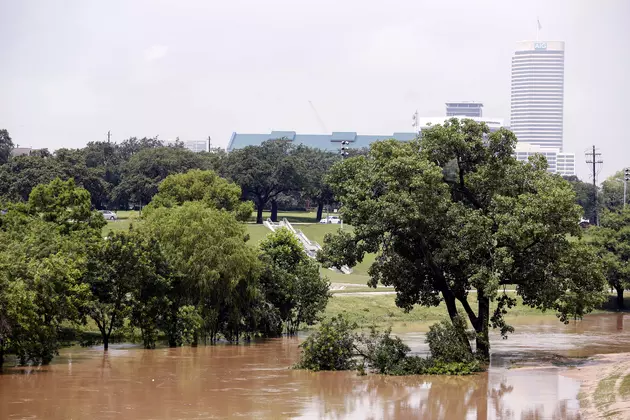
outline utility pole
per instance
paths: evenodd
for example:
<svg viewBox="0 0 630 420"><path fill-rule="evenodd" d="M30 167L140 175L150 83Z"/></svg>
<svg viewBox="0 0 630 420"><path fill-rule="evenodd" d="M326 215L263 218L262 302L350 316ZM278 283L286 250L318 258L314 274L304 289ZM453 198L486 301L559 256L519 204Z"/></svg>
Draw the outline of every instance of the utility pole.
<svg viewBox="0 0 630 420"><path fill-rule="evenodd" d="M603 160L601 160L601 153L597 152L597 150L593 144L592 151L586 153L586 164L592 164L593 191L594 199L594 224L599 226L598 209L598 203L597 184L596 179L598 171L597 170L597 164L603 164Z"/></svg>
<svg viewBox="0 0 630 420"><path fill-rule="evenodd" d="M211 152L211 136L208 136L207 140L208 142L208 152Z"/></svg>
<svg viewBox="0 0 630 420"><path fill-rule="evenodd" d="M414 114L412 116L412 125L414 128L415 133L416 131L416 135L419 131L419 115L417 109Z"/></svg>
<svg viewBox="0 0 630 420"><path fill-rule="evenodd" d="M349 141L342 141L341 144L341 148L340 153L342 160L343 161L349 154L348 149L349 151ZM340 217L341 230L343 230L343 219L344 218Z"/></svg>
<svg viewBox="0 0 630 420"><path fill-rule="evenodd" d="M627 184L629 180L630 182L630 168L625 168L624 173L624 186L623 203L623 207L624 209L627 203Z"/></svg>
<svg viewBox="0 0 630 420"><path fill-rule="evenodd" d="M111 131L108 131L107 136L107 142L109 143L111 139Z"/></svg>

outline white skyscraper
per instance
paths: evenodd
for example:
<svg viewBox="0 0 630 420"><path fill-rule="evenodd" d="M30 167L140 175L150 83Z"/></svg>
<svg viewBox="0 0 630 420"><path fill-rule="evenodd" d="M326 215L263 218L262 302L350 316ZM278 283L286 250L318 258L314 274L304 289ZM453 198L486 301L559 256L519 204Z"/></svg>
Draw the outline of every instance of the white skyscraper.
<svg viewBox="0 0 630 420"><path fill-rule="evenodd" d="M518 43L512 62L511 105L511 128L520 143L527 143L542 147L549 147L563 151L563 109L564 87L564 42L558 41L523 41Z"/></svg>

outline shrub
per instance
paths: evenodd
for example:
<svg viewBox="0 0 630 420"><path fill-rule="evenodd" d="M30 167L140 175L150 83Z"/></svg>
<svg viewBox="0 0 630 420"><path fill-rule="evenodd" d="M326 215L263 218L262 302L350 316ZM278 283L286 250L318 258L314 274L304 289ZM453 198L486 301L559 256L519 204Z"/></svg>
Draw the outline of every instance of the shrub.
<svg viewBox="0 0 630 420"><path fill-rule="evenodd" d="M481 371L482 367L472 354L467 344L466 323L460 320L455 325L445 322L431 326L427 338L431 352L431 357L408 356L410 349L400 338L391 336L391 328L382 332L373 327L368 335L358 335L351 332L357 325L351 325L346 318L340 315L322 323L318 331L309 337L301 346L303 350L300 361L296 364L296 368L318 371L323 370L347 370L357 367L360 374L365 374L366 366L369 370L380 374L395 375L466 375Z"/></svg>
<svg viewBox="0 0 630 420"><path fill-rule="evenodd" d="M340 315L323 322L318 330L308 337L300 346L303 350L299 361L295 367L299 369L306 369L314 371L329 370L333 371L338 370L349 370L355 368L356 364L354 358L354 348L355 336L352 331L357 325L350 324L348 320Z"/></svg>
<svg viewBox="0 0 630 420"><path fill-rule="evenodd" d="M470 362L475 358L471 352L466 330L466 322L460 317L456 317L453 323L445 320L431 326L426 338L432 358L447 363L451 363Z"/></svg>
<svg viewBox="0 0 630 420"><path fill-rule="evenodd" d="M359 355L363 356L365 362L370 369L378 373L385 374L391 374L406 356L410 349L399 337L390 337L391 331L391 327L384 332L380 332L373 326L369 336L362 335L357 337L357 350Z"/></svg>

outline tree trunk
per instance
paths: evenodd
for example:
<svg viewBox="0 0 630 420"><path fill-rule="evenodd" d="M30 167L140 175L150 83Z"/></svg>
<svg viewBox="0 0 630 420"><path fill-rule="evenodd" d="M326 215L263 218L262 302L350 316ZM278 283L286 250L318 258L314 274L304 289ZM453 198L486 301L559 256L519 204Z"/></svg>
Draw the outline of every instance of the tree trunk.
<svg viewBox="0 0 630 420"><path fill-rule="evenodd" d="M0 345L0 371L1 373L3 369L4 359L4 349L2 345Z"/></svg>
<svg viewBox="0 0 630 420"><path fill-rule="evenodd" d="M478 356L484 360L488 361L490 357L489 328L490 306L489 298L485 296L481 290L477 290L478 300L478 306L477 325L474 325L476 333L476 351Z"/></svg>
<svg viewBox="0 0 630 420"><path fill-rule="evenodd" d="M258 224L262 224L263 222L263 210L264 204L258 203L257 204L257 214L256 223Z"/></svg>
<svg viewBox="0 0 630 420"><path fill-rule="evenodd" d="M323 215L324 203L319 201L317 209L317 213L315 222L318 223L322 218Z"/></svg>
<svg viewBox="0 0 630 420"><path fill-rule="evenodd" d="M624 295L624 287L622 286L618 286L620 287L615 287L615 288L617 292L617 308L620 310L625 310Z"/></svg>
<svg viewBox="0 0 630 420"><path fill-rule="evenodd" d="M109 335L104 333L102 335L103 341L104 351L108 351L109 337Z"/></svg>
<svg viewBox="0 0 630 420"><path fill-rule="evenodd" d="M456 305L456 299L452 291L448 290L446 291L442 291L442 295L446 305L449 316L455 326L455 318L459 316ZM472 349L469 342L467 337L465 335L460 337L472 354Z"/></svg>
<svg viewBox="0 0 630 420"><path fill-rule="evenodd" d="M278 222L278 210L277 201L274 199L272 199L271 202L271 220L274 222Z"/></svg>

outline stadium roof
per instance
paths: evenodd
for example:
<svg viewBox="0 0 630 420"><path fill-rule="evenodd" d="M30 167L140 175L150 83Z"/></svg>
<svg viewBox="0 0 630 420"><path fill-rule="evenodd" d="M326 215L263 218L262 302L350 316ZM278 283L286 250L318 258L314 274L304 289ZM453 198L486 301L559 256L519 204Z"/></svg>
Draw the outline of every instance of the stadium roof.
<svg viewBox="0 0 630 420"><path fill-rule="evenodd" d="M303 145L324 150L337 151L341 148L341 141L348 141L351 148L362 148L367 147L373 142L381 140L394 139L401 141L409 141L416 138L418 134L411 132L404 132L382 135L361 135L354 132L334 132L331 134L298 134L293 131L273 131L268 134L247 134L233 133L227 148L228 152L232 150L254 145L258 145L268 140L285 139L297 145Z"/></svg>

